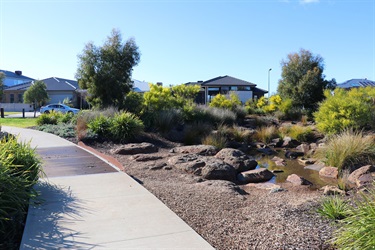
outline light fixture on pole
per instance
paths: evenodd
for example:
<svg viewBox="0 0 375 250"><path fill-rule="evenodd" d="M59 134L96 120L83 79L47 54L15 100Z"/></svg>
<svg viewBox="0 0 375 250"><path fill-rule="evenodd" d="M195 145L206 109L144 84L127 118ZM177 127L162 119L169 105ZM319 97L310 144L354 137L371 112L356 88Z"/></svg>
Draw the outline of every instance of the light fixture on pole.
<svg viewBox="0 0 375 250"><path fill-rule="evenodd" d="M271 67L268 71L268 98L270 98L270 72L272 69Z"/></svg>

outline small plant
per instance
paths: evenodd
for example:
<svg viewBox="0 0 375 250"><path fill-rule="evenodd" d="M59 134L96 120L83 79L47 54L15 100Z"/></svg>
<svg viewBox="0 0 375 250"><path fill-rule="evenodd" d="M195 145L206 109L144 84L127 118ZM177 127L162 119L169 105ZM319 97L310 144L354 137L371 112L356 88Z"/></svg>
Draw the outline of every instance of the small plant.
<svg viewBox="0 0 375 250"><path fill-rule="evenodd" d="M297 140L302 142L306 142L311 140L314 138L314 134L312 128L308 126L294 125L289 128L288 135L293 138Z"/></svg>
<svg viewBox="0 0 375 250"><path fill-rule="evenodd" d="M234 126L231 129L230 134L232 139L237 142L248 142L251 140L252 132L251 130L242 127Z"/></svg>
<svg viewBox="0 0 375 250"><path fill-rule="evenodd" d="M115 116L115 117L111 119L109 130L109 136L112 140L122 142L124 142L130 139L132 139L139 135L143 131L144 127L143 122L137 117L135 115L128 112L123 112Z"/></svg>
<svg viewBox="0 0 375 250"><path fill-rule="evenodd" d="M350 171L346 169L341 172L339 178L338 176L337 184L339 188L340 189L346 192L347 191L349 191L351 186L350 187L350 183L348 179L348 178L350 174Z"/></svg>
<svg viewBox="0 0 375 250"><path fill-rule="evenodd" d="M211 134L207 136L202 140L202 144L206 145L210 145L214 146L220 150L221 149L225 148L227 144L227 141L226 136L223 135L219 133L211 133Z"/></svg>
<svg viewBox="0 0 375 250"><path fill-rule="evenodd" d="M203 138L205 137L212 132L212 125L209 123L202 121L198 122L196 122L185 126L183 140L184 144L188 145L197 144L201 143Z"/></svg>
<svg viewBox="0 0 375 250"><path fill-rule="evenodd" d="M268 126L266 127L262 127L256 130L255 134L254 135L255 139L257 139L257 140L267 144L268 143L273 139L281 137L280 136L280 134L276 126Z"/></svg>
<svg viewBox="0 0 375 250"><path fill-rule="evenodd" d="M49 113L50 114L45 113L41 114L37 119L37 125L40 126L46 124L52 124L56 125L58 122L59 118L61 115L61 113L53 112Z"/></svg>
<svg viewBox="0 0 375 250"><path fill-rule="evenodd" d="M153 122L151 123L154 129L155 129L159 132L164 133L166 133L170 131L179 124L183 123L182 122L182 114L180 110L174 109L169 109L167 110L155 111L155 115L153 117Z"/></svg>
<svg viewBox="0 0 375 250"><path fill-rule="evenodd" d="M355 200L355 204L350 210L349 216L342 220L341 227L335 232L335 236L333 242L336 247L340 249L374 249L375 243L375 193L374 189L370 189L367 193L362 193L360 199Z"/></svg>
<svg viewBox="0 0 375 250"><path fill-rule="evenodd" d="M106 138L109 137L107 138L111 137L110 132L110 128L112 125L112 118L108 117L103 116L105 115L101 115L91 120L88 124L88 128L99 136Z"/></svg>
<svg viewBox="0 0 375 250"><path fill-rule="evenodd" d="M342 199L341 197L335 196L332 196L328 197L323 201L321 206L317 211L320 215L329 219L336 220L341 220L345 218L350 215L350 208L347 202Z"/></svg>
<svg viewBox="0 0 375 250"><path fill-rule="evenodd" d="M315 157L323 161L326 165L336 167L338 168L339 172L347 168L354 168L368 164L375 164L375 142L373 136L364 136L362 132L355 132L351 130L346 130L340 134L331 136L324 147L318 148L316 152Z"/></svg>

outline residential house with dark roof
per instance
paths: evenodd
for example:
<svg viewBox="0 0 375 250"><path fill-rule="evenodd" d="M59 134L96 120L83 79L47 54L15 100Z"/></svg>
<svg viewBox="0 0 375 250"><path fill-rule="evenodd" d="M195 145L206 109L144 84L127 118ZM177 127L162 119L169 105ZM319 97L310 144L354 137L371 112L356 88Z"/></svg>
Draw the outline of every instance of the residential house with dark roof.
<svg viewBox="0 0 375 250"><path fill-rule="evenodd" d="M338 89L339 88L348 89L355 88L371 86L371 87L375 87L375 81L368 80L367 78L363 79L353 79L343 82L345 83L337 84Z"/></svg>
<svg viewBox="0 0 375 250"><path fill-rule="evenodd" d="M206 81L202 81L192 82L186 83L186 85L201 85L201 90L196 99L196 102L200 104L207 104L211 101L213 97L220 93L226 95L232 92L236 93L241 101L241 102L245 103L248 99L257 99L265 95L268 91L258 88L256 84L243 80L226 75L227 76L220 76Z"/></svg>
<svg viewBox="0 0 375 250"><path fill-rule="evenodd" d="M75 107L78 107L80 102L80 97L77 90L79 89L78 83L77 81L60 78L54 77L41 80L45 83L47 88L47 92L50 98L49 103L63 103L64 99L68 98ZM35 82L33 80L28 82L9 87L4 89L3 98L4 103L23 103L23 95L26 90Z"/></svg>
<svg viewBox="0 0 375 250"><path fill-rule="evenodd" d="M4 88L5 87L9 87L13 86L34 80L35 79L22 75L22 71L16 70L18 71L11 72L13 71L1 70L0 68L0 72L2 72L5 74L5 78L3 81Z"/></svg>

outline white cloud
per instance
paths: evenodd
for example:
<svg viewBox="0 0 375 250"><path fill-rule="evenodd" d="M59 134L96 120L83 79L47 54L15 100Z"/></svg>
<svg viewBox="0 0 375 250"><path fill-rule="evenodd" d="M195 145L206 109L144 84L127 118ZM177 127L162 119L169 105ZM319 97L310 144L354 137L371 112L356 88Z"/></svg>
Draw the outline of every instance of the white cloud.
<svg viewBox="0 0 375 250"><path fill-rule="evenodd" d="M300 3L303 4L317 3L321 0L300 0Z"/></svg>

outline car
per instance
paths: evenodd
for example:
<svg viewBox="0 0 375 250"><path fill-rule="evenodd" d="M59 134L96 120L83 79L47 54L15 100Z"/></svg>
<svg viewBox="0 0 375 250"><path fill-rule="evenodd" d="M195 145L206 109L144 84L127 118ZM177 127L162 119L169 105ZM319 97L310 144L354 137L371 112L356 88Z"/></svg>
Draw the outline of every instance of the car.
<svg viewBox="0 0 375 250"><path fill-rule="evenodd" d="M40 109L40 113L48 114L49 113L53 111L56 112L60 112L65 114L66 113L71 113L76 114L81 110L74 108L72 108L66 105L62 104L48 104L50 105L42 106Z"/></svg>

